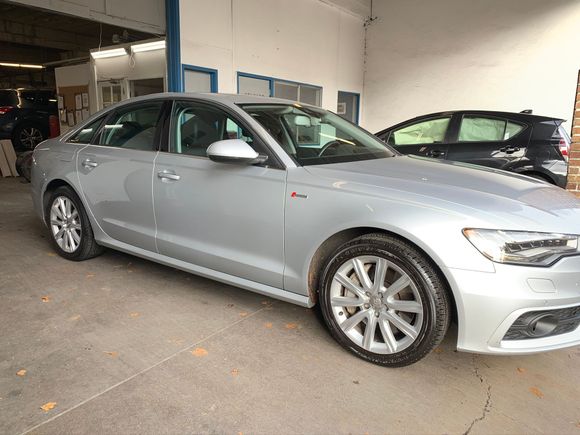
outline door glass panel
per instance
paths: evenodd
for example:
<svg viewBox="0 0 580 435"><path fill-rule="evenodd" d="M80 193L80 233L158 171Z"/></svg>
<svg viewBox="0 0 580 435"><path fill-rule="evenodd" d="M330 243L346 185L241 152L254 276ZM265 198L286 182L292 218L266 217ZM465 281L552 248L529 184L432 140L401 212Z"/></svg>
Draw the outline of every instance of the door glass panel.
<svg viewBox="0 0 580 435"><path fill-rule="evenodd" d="M239 86L238 93L244 95L261 96L266 97L270 97L270 81L266 79L254 78L253 77L239 76Z"/></svg>
<svg viewBox="0 0 580 435"><path fill-rule="evenodd" d="M135 80L130 81L131 96L134 97L142 96L157 93L162 93L164 90L164 82L163 78L155 78L151 79L147 79Z"/></svg>
<svg viewBox="0 0 580 435"><path fill-rule="evenodd" d="M357 94L346 92L339 91L338 95L337 114L346 119L354 123L358 123L359 97Z"/></svg>
<svg viewBox="0 0 580 435"><path fill-rule="evenodd" d="M308 104L319 106L321 105L321 89L316 87L304 85L300 85L300 92L299 101Z"/></svg>
<svg viewBox="0 0 580 435"><path fill-rule="evenodd" d="M522 131L525 127L524 125L515 123L508 120L507 124L506 129L504 136L504 140L507 140L515 136Z"/></svg>
<svg viewBox="0 0 580 435"><path fill-rule="evenodd" d="M250 133L238 123L230 118L226 113L218 109L211 107L182 102L178 102L174 106L173 112L174 126L172 130L171 144L173 152L201 157L207 157L207 148L216 141L230 139L240 139L252 146L254 141Z"/></svg>
<svg viewBox="0 0 580 435"><path fill-rule="evenodd" d="M121 91L121 85L116 84L111 87L112 91L112 102L115 103L119 102L122 100Z"/></svg>
<svg viewBox="0 0 580 435"><path fill-rule="evenodd" d="M274 97L291 100L294 101L298 101L298 85L290 83L275 81L274 84Z"/></svg>
<svg viewBox="0 0 580 435"><path fill-rule="evenodd" d="M190 70L185 69L184 74L184 91L189 92L208 93L212 91L211 80L211 74L207 72Z"/></svg>
<svg viewBox="0 0 580 435"><path fill-rule="evenodd" d="M101 124L103 120L103 116L97 120L89 124L83 128L73 136L69 140L69 142L76 143L86 144L90 143Z"/></svg>
<svg viewBox="0 0 580 435"><path fill-rule="evenodd" d="M442 118L432 119L406 126L392 132L388 140L389 145L402 145L440 143L444 141L446 132L450 121L450 117L446 117Z"/></svg>
<svg viewBox="0 0 580 435"><path fill-rule="evenodd" d="M155 150L156 148L154 140L160 112L163 102L154 102L136 106L132 106L116 112L112 119L108 120L100 137L99 144L108 146L144 150Z"/></svg>

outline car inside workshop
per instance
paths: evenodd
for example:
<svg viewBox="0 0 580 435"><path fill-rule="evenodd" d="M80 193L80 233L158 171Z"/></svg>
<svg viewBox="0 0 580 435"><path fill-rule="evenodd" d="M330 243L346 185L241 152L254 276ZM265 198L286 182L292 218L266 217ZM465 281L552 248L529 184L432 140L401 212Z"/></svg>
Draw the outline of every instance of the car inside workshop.
<svg viewBox="0 0 580 435"><path fill-rule="evenodd" d="M0 0L0 434L357 434L579 434L580 427L580 3L576 0L437 0L50 0Z"/></svg>

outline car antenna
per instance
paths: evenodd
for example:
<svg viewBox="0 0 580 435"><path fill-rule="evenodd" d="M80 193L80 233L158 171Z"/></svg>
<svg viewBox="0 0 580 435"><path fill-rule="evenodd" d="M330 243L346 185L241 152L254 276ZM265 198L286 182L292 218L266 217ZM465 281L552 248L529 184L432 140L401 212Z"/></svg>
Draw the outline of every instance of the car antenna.
<svg viewBox="0 0 580 435"><path fill-rule="evenodd" d="M533 110L531 109L527 109L523 110L519 113L526 114L532 114L533 112Z"/></svg>

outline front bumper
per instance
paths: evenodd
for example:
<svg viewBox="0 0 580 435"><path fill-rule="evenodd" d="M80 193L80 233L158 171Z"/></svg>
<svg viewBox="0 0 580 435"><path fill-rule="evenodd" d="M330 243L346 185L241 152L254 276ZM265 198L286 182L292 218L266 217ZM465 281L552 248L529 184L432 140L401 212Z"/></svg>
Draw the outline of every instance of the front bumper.
<svg viewBox="0 0 580 435"><path fill-rule="evenodd" d="M543 313L580 306L580 256L562 259L551 267L534 267L494 264L496 272L492 273L471 271L448 268L446 274L454 291L458 313L458 349L471 352L495 354L522 354L540 352L580 345L580 327L576 327L568 332L536 338L513 339L513 325L522 315L532 312Z"/></svg>

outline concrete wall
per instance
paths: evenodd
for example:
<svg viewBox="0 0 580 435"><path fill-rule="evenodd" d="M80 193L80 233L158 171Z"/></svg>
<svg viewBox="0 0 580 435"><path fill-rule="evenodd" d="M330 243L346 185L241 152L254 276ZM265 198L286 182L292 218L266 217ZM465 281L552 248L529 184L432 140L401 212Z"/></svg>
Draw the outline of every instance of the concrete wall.
<svg viewBox="0 0 580 435"><path fill-rule="evenodd" d="M362 93L363 75L364 32L363 18L346 10L318 0L270 0L266 3L259 0L246 0L242 2L229 0L189 0L180 2L181 63L218 69L218 92L237 93L236 73L239 71L322 86L322 106L336 111L338 90Z"/></svg>
<svg viewBox="0 0 580 435"><path fill-rule="evenodd" d="M84 18L109 24L157 34L165 34L165 0L49 0L11 0L11 2Z"/></svg>
<svg viewBox="0 0 580 435"><path fill-rule="evenodd" d="M560 117L571 121L580 59L580 2L567 0L440 0L436 2L417 0L374 1L373 15L378 18L368 27L363 125L373 132L414 116L436 111L468 108L514 111L533 109L534 113Z"/></svg>

